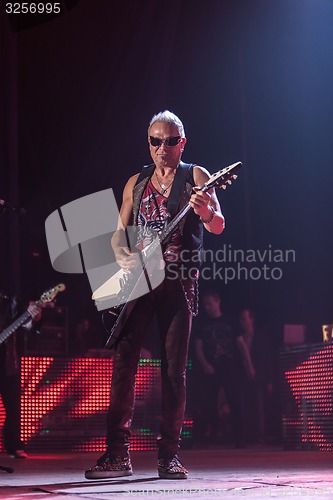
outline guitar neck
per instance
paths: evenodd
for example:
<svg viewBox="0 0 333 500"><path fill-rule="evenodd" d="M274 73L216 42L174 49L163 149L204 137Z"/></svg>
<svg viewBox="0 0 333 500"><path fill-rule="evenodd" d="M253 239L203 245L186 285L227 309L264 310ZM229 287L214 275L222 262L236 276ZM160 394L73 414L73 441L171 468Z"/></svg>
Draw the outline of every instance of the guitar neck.
<svg viewBox="0 0 333 500"><path fill-rule="evenodd" d="M183 209L181 209L167 226L163 230L157 239L155 240L143 250L143 253L146 258L150 257L168 237L189 211L192 207L188 204L186 204ZM205 192L210 188L205 185L199 190Z"/></svg>
<svg viewBox="0 0 333 500"><path fill-rule="evenodd" d="M190 205L186 205L163 230L160 237L160 242L163 243L185 216L191 208Z"/></svg>
<svg viewBox="0 0 333 500"><path fill-rule="evenodd" d="M190 209L190 205L186 205L174 218L163 230L159 236L159 238L157 238L144 249L143 253L146 259L150 257L154 253L173 231Z"/></svg>
<svg viewBox="0 0 333 500"><path fill-rule="evenodd" d="M186 204L183 209L179 211L169 224L165 227L160 236L160 243L163 243L166 239L173 231L175 228L185 216L191 208L190 204ZM200 189L200 191L205 192L209 189L206 185L203 185Z"/></svg>
<svg viewBox="0 0 333 500"><path fill-rule="evenodd" d="M12 334L21 326L28 320L31 319L31 314L27 311L24 313L11 324L11 325L1 332L0 337L0 345ZM38 301L34 303L37 305L40 305L42 301Z"/></svg>

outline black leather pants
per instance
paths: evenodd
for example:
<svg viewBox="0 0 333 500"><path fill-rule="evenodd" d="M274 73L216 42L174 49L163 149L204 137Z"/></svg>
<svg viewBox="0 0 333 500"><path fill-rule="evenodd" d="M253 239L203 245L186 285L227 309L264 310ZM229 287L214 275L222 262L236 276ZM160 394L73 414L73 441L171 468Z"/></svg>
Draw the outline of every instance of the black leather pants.
<svg viewBox="0 0 333 500"><path fill-rule="evenodd" d="M23 449L24 445L20 439L20 379L18 375L6 376L3 370L1 370L0 391L6 412L6 417L3 432L3 442L7 453L13 453L19 449Z"/></svg>
<svg viewBox="0 0 333 500"><path fill-rule="evenodd" d="M133 416L135 379L143 338L152 317L156 313L160 334L161 348L162 406L162 417L160 427L160 437L158 441L159 457L167 458L177 453L184 416L186 397L186 387L185 383L187 358L192 316L190 312L179 280L165 279L162 284L148 294L138 299L133 311L127 321L116 346L111 387L111 399L107 419L107 444L110 452L125 457L129 446L130 428Z"/></svg>

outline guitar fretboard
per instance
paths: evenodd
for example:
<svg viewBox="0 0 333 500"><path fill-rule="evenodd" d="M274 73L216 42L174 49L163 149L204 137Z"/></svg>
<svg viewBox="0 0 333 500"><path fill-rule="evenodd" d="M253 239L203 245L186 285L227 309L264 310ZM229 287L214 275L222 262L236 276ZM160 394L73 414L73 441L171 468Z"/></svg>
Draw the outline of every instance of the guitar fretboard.
<svg viewBox="0 0 333 500"><path fill-rule="evenodd" d="M24 313L11 324L11 325L1 332L0 337L0 344L1 344L12 334L22 325L28 320L31 319L31 314L27 311ZM39 305L40 305L42 301L38 301L34 304Z"/></svg>

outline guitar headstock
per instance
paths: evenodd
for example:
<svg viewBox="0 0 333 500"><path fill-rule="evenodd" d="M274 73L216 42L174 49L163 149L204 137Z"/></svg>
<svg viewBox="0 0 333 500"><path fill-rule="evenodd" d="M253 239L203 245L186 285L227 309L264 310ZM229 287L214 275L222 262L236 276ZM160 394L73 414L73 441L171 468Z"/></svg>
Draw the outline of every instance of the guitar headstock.
<svg viewBox="0 0 333 500"><path fill-rule="evenodd" d="M241 168L243 162L237 162L213 174L205 184L207 190L214 187L218 187L226 189L226 184L231 184L233 179L237 178L236 172Z"/></svg>
<svg viewBox="0 0 333 500"><path fill-rule="evenodd" d="M65 289L66 288L64 284L62 283L59 284L48 290L43 293L40 298L40 302L43 303L51 302L56 296L59 292L63 292Z"/></svg>

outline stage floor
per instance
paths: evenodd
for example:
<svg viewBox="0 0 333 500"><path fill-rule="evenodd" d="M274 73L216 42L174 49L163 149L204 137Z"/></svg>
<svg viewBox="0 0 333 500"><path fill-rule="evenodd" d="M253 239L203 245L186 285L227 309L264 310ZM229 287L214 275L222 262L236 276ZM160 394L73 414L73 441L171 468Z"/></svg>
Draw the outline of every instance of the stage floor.
<svg viewBox="0 0 333 500"><path fill-rule="evenodd" d="M153 498L200 499L211 498L227 500L234 499L268 498L283 499L296 497L304 500L316 498L324 500L333 498L333 452L282 451L279 447L263 447L241 450L221 448L193 450L184 450L180 455L189 471L189 480L162 480L157 477L156 466L156 452L132 452L133 476L115 479L89 481L84 478L84 470L94 464L100 453L61 454L30 454L28 460L14 460L0 453L0 465L14 468L14 473L9 474L0 470L0 498L41 500L48 499L76 499L102 500L128 497L132 499Z"/></svg>

